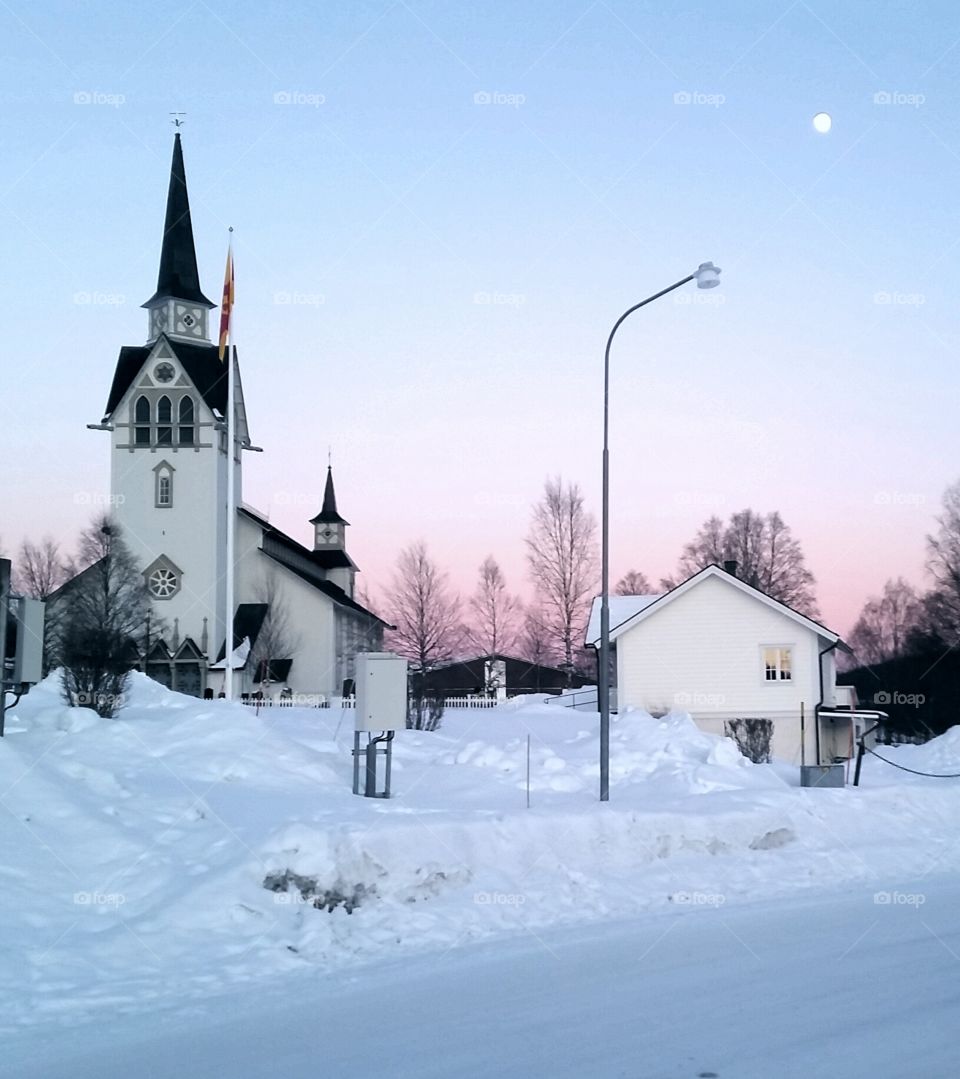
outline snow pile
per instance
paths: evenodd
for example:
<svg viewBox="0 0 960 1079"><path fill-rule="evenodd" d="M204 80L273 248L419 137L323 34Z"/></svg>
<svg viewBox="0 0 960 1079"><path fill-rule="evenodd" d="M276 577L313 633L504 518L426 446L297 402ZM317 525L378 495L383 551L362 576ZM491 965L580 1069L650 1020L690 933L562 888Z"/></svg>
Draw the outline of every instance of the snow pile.
<svg viewBox="0 0 960 1079"><path fill-rule="evenodd" d="M935 857L944 870L960 863L960 851L948 843L960 804L960 784L931 780L890 787L889 767L872 759L861 790L801 790L781 767L752 765L730 741L703 733L685 716L626 713L611 724L611 804L599 804L597 715L560 709L537 698L491 710L449 712L439 732L397 732L391 801L352 796L352 714L320 709L263 710L183 697L135 674L125 707L114 721L62 705L54 678L35 688L10 715L9 735L0 746L0 803L7 813L0 839L0 944L16 956L0 970L0 988L8 1001L0 1026L83 1020L99 1012L185 1006L221 987L416 950L446 949L496 934L540 933L551 925L620 917L669 904L716 905L927 867ZM939 764L960 745L956 731L914 751ZM531 809L526 809L528 744Z"/></svg>

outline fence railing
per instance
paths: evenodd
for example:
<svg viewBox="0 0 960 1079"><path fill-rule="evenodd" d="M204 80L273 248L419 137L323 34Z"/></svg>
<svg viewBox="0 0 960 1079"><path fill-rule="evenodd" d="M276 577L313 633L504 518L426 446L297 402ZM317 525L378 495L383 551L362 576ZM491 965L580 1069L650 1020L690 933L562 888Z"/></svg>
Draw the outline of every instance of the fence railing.
<svg viewBox="0 0 960 1079"><path fill-rule="evenodd" d="M326 696L321 694L295 694L287 697L266 698L244 697L240 702L250 707L267 708L302 708L351 709L355 707L355 697ZM495 698L484 695L463 695L444 697L445 707L449 709L494 709L502 702Z"/></svg>

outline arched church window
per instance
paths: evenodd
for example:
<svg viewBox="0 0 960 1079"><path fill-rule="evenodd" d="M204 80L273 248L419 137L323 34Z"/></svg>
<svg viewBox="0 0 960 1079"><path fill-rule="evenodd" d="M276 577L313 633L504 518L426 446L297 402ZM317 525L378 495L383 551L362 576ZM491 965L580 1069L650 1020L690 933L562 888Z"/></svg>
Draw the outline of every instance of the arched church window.
<svg viewBox="0 0 960 1079"><path fill-rule="evenodd" d="M173 504L173 477L174 469L165 460L154 468L155 482L155 508L170 508Z"/></svg>
<svg viewBox="0 0 960 1079"><path fill-rule="evenodd" d="M185 396L179 401L179 444L184 445L194 445L194 404L191 397Z"/></svg>
<svg viewBox="0 0 960 1079"><path fill-rule="evenodd" d="M170 445L172 441L172 407L170 398L164 395L159 398L157 405L157 444L162 445Z"/></svg>
<svg viewBox="0 0 960 1079"><path fill-rule="evenodd" d="M135 423L134 434L134 444L139 445L150 445L150 405L148 399L142 395L136 399L134 410L134 419Z"/></svg>

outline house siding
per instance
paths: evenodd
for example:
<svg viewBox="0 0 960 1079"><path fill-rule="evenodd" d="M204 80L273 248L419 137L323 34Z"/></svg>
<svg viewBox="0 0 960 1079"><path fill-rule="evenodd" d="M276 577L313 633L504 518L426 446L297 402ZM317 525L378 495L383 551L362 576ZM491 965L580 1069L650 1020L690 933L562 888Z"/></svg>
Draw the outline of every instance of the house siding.
<svg viewBox="0 0 960 1079"><path fill-rule="evenodd" d="M660 714L670 711L688 711L703 729L722 735L724 720L735 718L767 718L774 722L773 752L776 757L799 763L801 755L800 736L801 702L805 707L808 763L815 760L814 709L820 698L819 653L828 644L820 635L717 576L708 576L625 632L616 641L619 708L635 707ZM763 678L761 650L763 646L784 646L792 648L792 681L768 683Z"/></svg>

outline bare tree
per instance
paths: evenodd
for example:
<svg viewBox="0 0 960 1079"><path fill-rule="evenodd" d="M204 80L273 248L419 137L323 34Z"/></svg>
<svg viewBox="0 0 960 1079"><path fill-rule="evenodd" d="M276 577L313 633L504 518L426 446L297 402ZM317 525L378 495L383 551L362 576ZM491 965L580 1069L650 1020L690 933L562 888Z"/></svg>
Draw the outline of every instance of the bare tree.
<svg viewBox="0 0 960 1079"><path fill-rule="evenodd" d="M960 480L945 490L942 504L943 512L937 519L938 533L927 537L927 568L935 581L930 595L925 600L931 630L945 642L954 646L960 639Z"/></svg>
<svg viewBox="0 0 960 1079"><path fill-rule="evenodd" d="M848 644L854 653L856 665L870 665L884 662L902 655L907 651L907 640L922 622L923 605L914 588L902 578L886 581L882 595L868 599L847 639Z"/></svg>
<svg viewBox="0 0 960 1079"><path fill-rule="evenodd" d="M810 617L819 617L814 590L815 578L806 566L802 548L778 513L759 514L749 508L732 515L726 526L717 516L706 521L692 541L685 546L679 562L677 579L664 579L663 586L668 589L712 563L721 564L727 560L737 561L737 576L745 582Z"/></svg>
<svg viewBox="0 0 960 1079"><path fill-rule="evenodd" d="M301 637L293 628L287 599L277 572L271 567L258 583L254 591L255 602L267 604L267 611L251 652L251 656L262 687L268 686L274 678L273 666L278 660L292 659L301 646Z"/></svg>
<svg viewBox="0 0 960 1079"><path fill-rule="evenodd" d="M551 637L546 627L543 612L537 605L527 607L524 611L521 625L518 633L517 648L520 657L538 665L551 665L555 657L551 647Z"/></svg>
<svg viewBox="0 0 960 1079"><path fill-rule="evenodd" d="M25 539L21 544L15 572L15 590L22 594L45 602L57 591L67 578L67 567L60 554L58 544L48 535L38 545ZM55 603L47 604L45 612L43 654L43 673L47 674L55 664L57 645L59 637L62 608Z"/></svg>
<svg viewBox="0 0 960 1079"><path fill-rule="evenodd" d="M394 575L386 597L388 619L395 628L387 632L392 649L409 660L415 673L423 673L440 663L451 659L462 646L464 634L460 614L460 599L451 589L447 576L430 557L424 541L417 541L402 551L398 558Z"/></svg>
<svg viewBox="0 0 960 1079"><path fill-rule="evenodd" d="M80 537L79 564L86 567L68 585L57 600L64 605L59 655L63 664L62 687L65 699L71 704L92 707L103 717L112 717L121 706L131 666L135 660L137 643L143 633L150 608L150 603L144 579L122 537L120 529L106 516L92 524Z"/></svg>
<svg viewBox="0 0 960 1079"><path fill-rule="evenodd" d="M589 600L596 587L598 565L595 521L585 508L583 496L577 484L564 484L561 477L546 480L542 500L535 505L530 530L526 539L528 565L548 634L569 673L574 670L588 616Z"/></svg>
<svg viewBox="0 0 960 1079"><path fill-rule="evenodd" d="M66 577L66 568L57 544L51 537L47 536L38 545L25 539L21 545L16 570L16 587L19 592L34 599L45 600L60 587Z"/></svg>
<svg viewBox="0 0 960 1079"><path fill-rule="evenodd" d="M622 596L636 596L652 594L653 588L645 574L636 570L629 570L617 583L614 590L614 594Z"/></svg>
<svg viewBox="0 0 960 1079"><path fill-rule="evenodd" d="M518 599L507 591L506 582L498 563L489 555L480 566L477 588L469 602L472 618L469 634L470 643L483 654L501 654L509 651L515 646L517 635L517 620L521 608Z"/></svg>

